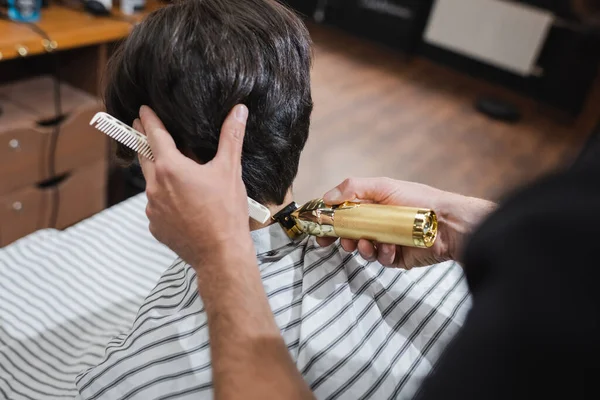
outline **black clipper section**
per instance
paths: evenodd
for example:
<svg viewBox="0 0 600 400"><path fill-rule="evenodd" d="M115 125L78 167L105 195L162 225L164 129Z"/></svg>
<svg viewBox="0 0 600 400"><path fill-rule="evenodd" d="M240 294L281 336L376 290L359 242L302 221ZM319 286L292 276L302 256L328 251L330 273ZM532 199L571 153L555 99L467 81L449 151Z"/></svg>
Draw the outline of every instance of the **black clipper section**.
<svg viewBox="0 0 600 400"><path fill-rule="evenodd" d="M283 209L273 216L272 219L280 224L284 229L288 230L293 229L296 223L293 218L290 217L291 215L298 207L297 203L292 202Z"/></svg>

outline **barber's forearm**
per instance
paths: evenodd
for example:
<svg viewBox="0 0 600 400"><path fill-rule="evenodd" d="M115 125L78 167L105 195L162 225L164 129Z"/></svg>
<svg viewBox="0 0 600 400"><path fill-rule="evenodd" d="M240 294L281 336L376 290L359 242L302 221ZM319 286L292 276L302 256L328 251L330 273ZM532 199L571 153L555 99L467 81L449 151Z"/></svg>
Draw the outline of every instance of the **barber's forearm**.
<svg viewBox="0 0 600 400"><path fill-rule="evenodd" d="M210 261L210 268L197 268L199 289L203 299L207 313L210 337L215 399L262 399L266 398L309 399L312 395L292 360L273 317L262 283L253 248L250 244L242 250L216 252Z"/></svg>
<svg viewBox="0 0 600 400"><path fill-rule="evenodd" d="M435 208L439 215L440 224L444 224L448 238L448 252L452 260L460 262L464 251L464 247L472 232L497 208L497 204L486 200L445 192L445 195L439 199L439 205Z"/></svg>

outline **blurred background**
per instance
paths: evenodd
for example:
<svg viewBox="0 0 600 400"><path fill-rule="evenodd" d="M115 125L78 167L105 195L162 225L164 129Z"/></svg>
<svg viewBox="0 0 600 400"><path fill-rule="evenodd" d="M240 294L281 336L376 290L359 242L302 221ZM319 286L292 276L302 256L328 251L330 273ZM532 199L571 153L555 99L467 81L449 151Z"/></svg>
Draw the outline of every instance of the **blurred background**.
<svg viewBox="0 0 600 400"><path fill-rule="evenodd" d="M311 133L294 190L299 203L319 196L349 176L385 176L424 183L448 190L496 200L538 176L570 164L600 119L600 81L599 77L600 35L583 21L570 0L286 0L287 4L303 16L314 39L313 95L315 103ZM145 189L138 167L122 168L113 159L109 140L88 126L92 115L103 108L100 99L103 69L114 48L146 13L167 3L155 1L42 1L36 9L36 1L0 0L0 247L42 227L66 228Z"/></svg>

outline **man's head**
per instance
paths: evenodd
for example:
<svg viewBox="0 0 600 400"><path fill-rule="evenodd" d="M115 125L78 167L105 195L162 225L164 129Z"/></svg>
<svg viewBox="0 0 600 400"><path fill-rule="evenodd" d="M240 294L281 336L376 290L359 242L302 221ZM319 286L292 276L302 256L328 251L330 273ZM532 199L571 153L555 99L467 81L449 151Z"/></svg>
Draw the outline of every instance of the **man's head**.
<svg viewBox="0 0 600 400"><path fill-rule="evenodd" d="M110 62L105 91L105 102L108 113L129 124L137 117L141 105L148 105L155 111L181 150L203 162L209 162L216 154L221 124L230 110L237 104L246 104L250 111L242 156L243 176L249 196L264 204L281 204L297 173L300 155L308 136L312 103L310 84L311 45L308 32L300 19L275 0L185 0L155 11L136 27ZM123 158L132 160L134 154L121 147L118 153Z"/></svg>

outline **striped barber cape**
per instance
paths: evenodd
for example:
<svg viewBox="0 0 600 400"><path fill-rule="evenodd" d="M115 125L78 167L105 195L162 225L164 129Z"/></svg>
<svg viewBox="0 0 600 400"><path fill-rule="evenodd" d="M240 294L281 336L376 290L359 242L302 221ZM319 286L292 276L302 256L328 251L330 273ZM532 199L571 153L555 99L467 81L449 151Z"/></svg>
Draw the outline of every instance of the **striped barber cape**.
<svg viewBox="0 0 600 400"><path fill-rule="evenodd" d="M104 211L64 231L41 230L0 250L0 399L20 400L25 399L72 399L78 397L74 379L83 370L101 362L108 342L130 328L140 306L167 267L176 259L176 255L153 238L148 230L148 221L145 215L146 197L142 194Z"/></svg>
<svg viewBox="0 0 600 400"><path fill-rule="evenodd" d="M337 243L327 248L320 248L313 237L292 243L278 224L252 233L265 289L276 320L291 355L306 381L319 399L392 399L413 397L445 347L463 323L470 305L470 298L461 267L454 263L445 263L426 268L404 271L385 268L379 264L366 262L356 253L346 253ZM130 330L111 340L101 361L77 376L76 385L82 399L212 399L211 358L206 314L197 288L194 269L180 261L174 263L164 274L141 306Z"/></svg>

